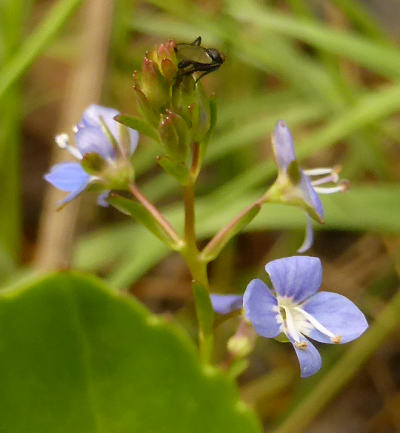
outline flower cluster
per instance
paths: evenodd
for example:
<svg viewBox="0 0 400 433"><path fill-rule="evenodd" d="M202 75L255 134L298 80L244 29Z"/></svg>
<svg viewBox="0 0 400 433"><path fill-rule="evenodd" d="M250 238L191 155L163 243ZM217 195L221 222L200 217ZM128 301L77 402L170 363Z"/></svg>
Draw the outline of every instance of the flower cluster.
<svg viewBox="0 0 400 433"><path fill-rule="evenodd" d="M320 260L316 257L302 256L295 256L275 260L268 263L265 267L273 286L272 290L263 281L256 279L250 281L243 296L233 295L211 295L212 304L215 311L221 314L225 314L243 308L246 319L250 322L259 335L268 338L275 338L283 333L292 344L295 350L300 364L301 376L306 377L313 375L321 368L321 358L319 352L307 337L321 343L336 344L344 344L357 338L369 327L362 312L347 298L339 294L323 291L316 293L322 284L322 268Z"/></svg>
<svg viewBox="0 0 400 433"><path fill-rule="evenodd" d="M311 218L320 223L324 222L324 210L318 194L328 194L348 190L348 182L339 178L339 167L304 170L298 164L291 134L285 122L281 120L277 123L272 136L273 151L278 168L277 179L264 195L253 203L217 233L200 252L195 237L194 189L208 141L215 122L215 108L212 100L206 96L199 81L201 77L217 69L224 62L224 56L215 49L201 47L201 37L189 44L177 44L173 41L162 44L144 57L142 71L134 73L134 88L142 119L120 114L115 109L92 105L84 112L81 120L74 129L75 146L71 144L67 133L56 136L56 143L71 154L77 161L56 164L44 178L57 188L70 194L59 203L60 208L89 188L99 192L98 203L104 205L111 204L119 210L134 217L171 248L180 252L187 262L193 277L207 296L206 264L214 259L229 241L257 215L262 205L272 202L298 206L306 212L307 224L305 240L298 251L304 253L313 243ZM238 330L228 343L228 350L233 357L245 357L252 350L256 333L264 337L285 339L293 345L300 364L301 376L306 378L321 369L321 356L309 338L321 343L340 344L355 340L369 327L363 313L348 299L338 294L319 290L322 282L322 265L317 257L295 256L271 261L265 267L272 287L258 279L251 280L243 295L210 295L214 312L227 315L236 311L243 314ZM132 127L160 142L166 154L156 159L165 171L176 178L184 187L185 221L184 237L180 237L178 233L165 217L139 190L134 181L134 170L130 159L137 146L139 132L126 126ZM212 326L212 308L199 294L198 311L202 328L200 342L206 342L204 353L209 356L210 342L206 340ZM129 190L134 200L116 195L107 199L110 190Z"/></svg>
<svg viewBox="0 0 400 433"><path fill-rule="evenodd" d="M181 183L185 183L185 177L181 174L185 172L187 177L188 169L194 157L199 152L203 154L213 126L212 121L212 106L201 85L192 74L183 74L180 69L183 63L181 57L182 45L190 46L196 49L203 49L197 45L187 44L177 44L172 40L162 44L146 54L144 58L141 71L134 71L134 88L139 109L144 119L154 131L166 154L157 162L170 174L176 177Z"/></svg>
<svg viewBox="0 0 400 433"><path fill-rule="evenodd" d="M84 112L81 121L74 127L74 137L76 146L71 145L69 136L64 133L56 136L56 142L59 147L68 151L77 161L60 163L53 166L50 171L43 178L60 190L70 192L67 197L58 203L61 208L80 194L91 185L95 185L101 193L98 199L98 203L103 206L107 206L106 198L111 189L124 189L133 177L133 169L129 159L137 147L138 137L137 131L129 129L115 121L114 117L119 114L117 110L96 105L91 105Z"/></svg>

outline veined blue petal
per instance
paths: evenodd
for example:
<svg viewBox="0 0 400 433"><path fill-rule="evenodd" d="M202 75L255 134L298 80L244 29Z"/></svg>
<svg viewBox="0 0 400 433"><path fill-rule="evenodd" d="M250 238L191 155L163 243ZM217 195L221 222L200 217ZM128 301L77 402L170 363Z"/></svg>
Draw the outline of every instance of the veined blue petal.
<svg viewBox="0 0 400 433"><path fill-rule="evenodd" d="M279 322L280 317L277 305L278 305L277 300L273 295L267 285L262 281L258 279L253 279L248 285L244 294L243 303L246 318L250 321L258 334L267 338L273 338L279 335L281 331L281 325Z"/></svg>
<svg viewBox="0 0 400 433"><path fill-rule="evenodd" d="M340 294L322 291L309 298L302 307L305 311L311 315L328 330L337 336L341 336L340 343L346 343L359 337L368 328L368 324L364 315L353 302ZM332 343L330 337L315 329L307 333L309 337L317 341L325 343Z"/></svg>
<svg viewBox="0 0 400 433"><path fill-rule="evenodd" d="M266 271L269 275L275 290L279 296L291 298L295 302L299 303L315 293L321 285L322 281L322 266L319 258L306 256L295 256L279 259L269 262L265 267Z"/></svg>
<svg viewBox="0 0 400 433"><path fill-rule="evenodd" d="M113 118L120 113L115 109L102 106L94 104L92 104L83 113L81 121L79 126L84 126L101 127L100 117L103 119L107 127L116 140L118 140L119 135L118 133L119 127L118 123Z"/></svg>
<svg viewBox="0 0 400 433"><path fill-rule="evenodd" d="M89 184L90 177L83 169L79 163L73 162L67 162L54 165L51 169L49 173L44 176L45 180L47 181L57 188L63 191L72 192L79 190L83 190Z"/></svg>
<svg viewBox="0 0 400 433"><path fill-rule="evenodd" d="M293 340L291 341L296 352L299 361L301 373L301 377L304 378L308 377L314 374L319 371L322 365L322 360L320 355L318 351L314 345L307 339L301 336L300 339L300 345L301 343L305 344L303 348L299 348L297 344Z"/></svg>
<svg viewBox="0 0 400 433"><path fill-rule="evenodd" d="M214 311L220 314L227 314L234 311L241 309L243 306L243 295L225 295L211 294L210 297L212 305Z"/></svg>
<svg viewBox="0 0 400 433"><path fill-rule="evenodd" d="M76 144L83 156L87 153L96 153L106 160L114 158L115 154L115 150L103 131L100 126L85 126L79 128L75 134L75 138Z"/></svg>
<svg viewBox="0 0 400 433"><path fill-rule="evenodd" d="M312 207L317 214L321 222L323 222L324 216L324 211L321 200L318 195L314 189L308 176L301 171L301 178L299 186L303 196L304 200L308 206Z"/></svg>
<svg viewBox="0 0 400 433"><path fill-rule="evenodd" d="M106 190L100 194L99 195L97 199L97 204L103 207L108 207L109 205L109 203L107 201L108 196L109 198L110 190Z"/></svg>
<svg viewBox="0 0 400 433"><path fill-rule="evenodd" d="M310 249L313 244L314 238L313 228L312 225L311 220L307 213L306 214L306 219L307 223L306 224L305 237L301 246L297 251L299 253L303 253Z"/></svg>
<svg viewBox="0 0 400 433"><path fill-rule="evenodd" d="M292 137L289 128L283 120L277 122L273 135L272 139L273 149L278 166L279 170L286 170L292 162L296 160L296 156Z"/></svg>

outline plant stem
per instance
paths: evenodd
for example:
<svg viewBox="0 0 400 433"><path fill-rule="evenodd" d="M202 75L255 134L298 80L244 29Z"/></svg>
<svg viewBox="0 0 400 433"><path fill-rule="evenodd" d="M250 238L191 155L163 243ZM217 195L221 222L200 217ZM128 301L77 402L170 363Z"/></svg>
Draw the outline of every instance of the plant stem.
<svg viewBox="0 0 400 433"><path fill-rule="evenodd" d="M191 182L189 185L183 187L184 200L185 212L185 219L184 238L186 242L188 248L193 252L197 251L196 237L195 230L195 219L194 196L194 186Z"/></svg>
<svg viewBox="0 0 400 433"><path fill-rule="evenodd" d="M213 312L208 292L209 286L207 271L207 264L201 260L196 241L195 224L195 195L194 193L195 181L194 176L190 183L183 188L185 214L185 221L184 236L185 246L181 252L188 266L194 281L194 296L199 326L199 343L200 357L204 363L209 363L212 355L213 339ZM199 291L202 291L202 296L198 295ZM198 288L196 293L195 287Z"/></svg>
<svg viewBox="0 0 400 433"><path fill-rule="evenodd" d="M174 241L178 245L181 241L179 236L169 222L151 202L144 196L133 182L128 186L133 196L147 209L163 228Z"/></svg>

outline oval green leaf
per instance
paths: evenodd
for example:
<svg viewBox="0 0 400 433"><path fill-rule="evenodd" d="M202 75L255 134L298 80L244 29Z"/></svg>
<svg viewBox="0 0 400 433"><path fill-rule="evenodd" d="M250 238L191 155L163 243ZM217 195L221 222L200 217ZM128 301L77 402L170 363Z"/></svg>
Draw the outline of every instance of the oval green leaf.
<svg viewBox="0 0 400 433"><path fill-rule="evenodd" d="M224 374L199 363L194 347L191 342L181 330L149 313L134 299L114 293L95 278L75 274L61 273L33 282L28 286L2 292L0 296L0 431L14 433L201 433L260 433L258 421L238 400L236 387Z"/></svg>

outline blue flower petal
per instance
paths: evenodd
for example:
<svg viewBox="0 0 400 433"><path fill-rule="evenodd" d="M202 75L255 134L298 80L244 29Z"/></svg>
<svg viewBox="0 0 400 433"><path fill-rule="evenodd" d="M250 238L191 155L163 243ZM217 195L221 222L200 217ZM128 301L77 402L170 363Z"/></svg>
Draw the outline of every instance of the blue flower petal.
<svg viewBox="0 0 400 433"><path fill-rule="evenodd" d="M109 203L107 201L108 196L109 198L110 190L106 190L99 195L97 199L97 204L103 207L109 207Z"/></svg>
<svg viewBox="0 0 400 433"><path fill-rule="evenodd" d="M47 181L57 188L63 191L72 192L85 189L89 182L90 177L83 169L79 163L71 162L67 162L54 165L51 169L49 173L44 176L45 180Z"/></svg>
<svg viewBox="0 0 400 433"><path fill-rule="evenodd" d="M279 296L292 298L297 303L302 301L315 293L321 285L322 281L322 266L319 258L306 256L295 256L291 257L278 259L268 263L265 268L270 277L275 290Z"/></svg>
<svg viewBox="0 0 400 433"><path fill-rule="evenodd" d="M300 182L299 187L302 193L303 198L307 205L314 209L320 221L318 222L323 222L324 216L324 211L322 203L318 195L314 189L308 176L301 171L301 178Z"/></svg>
<svg viewBox="0 0 400 433"><path fill-rule="evenodd" d="M130 142L130 156L134 153L137 147L138 142L139 138L139 134L136 130L129 128Z"/></svg>
<svg viewBox="0 0 400 433"><path fill-rule="evenodd" d="M100 117L101 117L117 142L119 139L119 132L120 124L113 118L120 113L116 109L100 106L101 105L92 104L87 108L83 114L80 124L78 125L78 129L89 126L94 127L101 127ZM133 129L129 128L130 140L130 155L132 155L136 149L138 143L139 135L137 131Z"/></svg>
<svg viewBox="0 0 400 433"><path fill-rule="evenodd" d="M302 244L298 250L296 251L299 253L303 253L309 249L310 249L313 244L314 238L313 228L312 225L311 220L307 213L306 214L306 219L307 221L306 226L305 237Z"/></svg>
<svg viewBox="0 0 400 433"><path fill-rule="evenodd" d="M246 318L250 321L258 334L267 338L273 338L277 336L281 333L281 324L277 321L281 318L277 309L277 300L273 295L267 285L262 281L258 279L253 279L248 285L244 294L243 303Z"/></svg>
<svg viewBox="0 0 400 433"><path fill-rule="evenodd" d="M346 343L359 337L368 328L368 324L364 315L353 302L340 294L322 291L316 294L306 301L302 308L311 315L327 329L337 336L341 337L340 343ZM307 333L309 337L317 341L325 343L332 343L329 337L314 329Z"/></svg>
<svg viewBox="0 0 400 433"><path fill-rule="evenodd" d="M57 206L58 210L59 210L65 206L67 204L74 199L84 191L87 185L86 185L70 193L67 197L62 200L57 202Z"/></svg>
<svg viewBox="0 0 400 433"><path fill-rule="evenodd" d="M79 127L77 132L75 134L75 138L76 144L83 156L87 153L96 153L106 160L115 157L115 151L111 143L108 139L103 131L100 126L86 126L82 127Z"/></svg>
<svg viewBox="0 0 400 433"><path fill-rule="evenodd" d="M102 106L94 104L91 104L84 112L79 126L84 126L101 127L100 117L103 119L107 127L116 140L118 140L119 134L119 124L113 118L120 113L115 109Z"/></svg>
<svg viewBox="0 0 400 433"><path fill-rule="evenodd" d="M290 164L292 162L296 160L296 156L292 137L289 128L283 120L277 122L273 135L272 139L273 149L278 166L279 169L286 171Z"/></svg>
<svg viewBox="0 0 400 433"><path fill-rule="evenodd" d="M299 361L301 373L301 377L304 378L308 377L314 374L319 371L322 365L322 360L320 355L318 351L314 345L307 339L303 337L300 337L300 343L306 343L306 347L302 349L299 348L293 340L291 341L296 352Z"/></svg>
<svg viewBox="0 0 400 433"><path fill-rule="evenodd" d="M220 314L227 314L234 311L243 308L243 295L223 295L211 294L210 297L212 305L214 311Z"/></svg>

